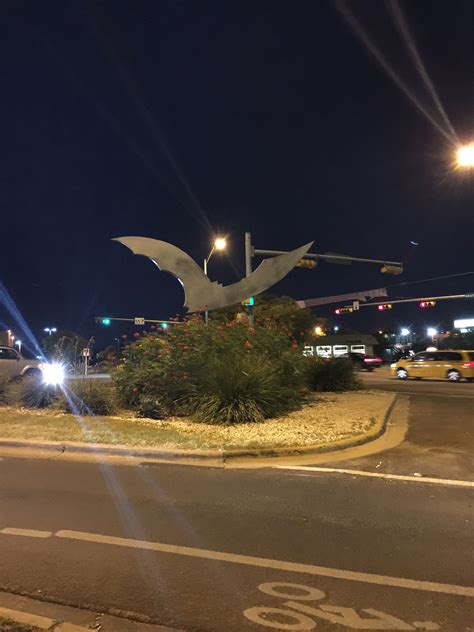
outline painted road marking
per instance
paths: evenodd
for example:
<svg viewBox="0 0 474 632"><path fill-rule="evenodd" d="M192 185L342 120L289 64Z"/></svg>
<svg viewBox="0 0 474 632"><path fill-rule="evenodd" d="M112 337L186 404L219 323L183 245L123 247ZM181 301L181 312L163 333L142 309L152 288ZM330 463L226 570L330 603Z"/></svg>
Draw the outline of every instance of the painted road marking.
<svg viewBox="0 0 474 632"><path fill-rule="evenodd" d="M52 536L64 539L125 547L220 561L256 567L269 568L291 572L332 578L407 589L474 597L474 587L449 584L419 580L325 567L314 565L245 555L156 542L148 541L69 530L61 530L54 533L34 530L10 528L3 528L0 533L10 535L18 535L45 538Z"/></svg>
<svg viewBox="0 0 474 632"><path fill-rule="evenodd" d="M292 562L210 550L176 545L82 532L66 530L56 531L55 536L60 538L140 549L226 562L264 568L270 568L292 572L352 581L424 591L474 597L474 587L448 584L403 578L353 571L337 569L301 563Z"/></svg>
<svg viewBox="0 0 474 632"><path fill-rule="evenodd" d="M266 582L258 586L259 590L266 594L291 600L282 604L285 608L258 606L246 609L243 614L246 618L256 624L275 629L301 631L312 630L318 625L312 616L346 628L360 630L389 630L412 631L416 629L431 630L440 630L439 625L432 621L415 621L412 625L394 616L372 608L361 609L362 616L354 608L328 605L309 606L306 602L311 600L318 601L326 597L325 593L313 587L299 584L280 582ZM295 596L295 590L301 594Z"/></svg>
<svg viewBox="0 0 474 632"><path fill-rule="evenodd" d="M40 538L47 538L52 537L53 533L49 531L35 530L30 529L14 528L3 528L0 532L7 535L13 535L29 537Z"/></svg>
<svg viewBox="0 0 474 632"><path fill-rule="evenodd" d="M364 476L368 477L407 481L419 483L425 483L436 484L460 487L474 488L474 482L470 481L447 479L424 477L419 477L404 475L389 474L376 472L364 471L345 469L320 467L304 466L273 466L277 469L300 471L344 474L356 476Z"/></svg>

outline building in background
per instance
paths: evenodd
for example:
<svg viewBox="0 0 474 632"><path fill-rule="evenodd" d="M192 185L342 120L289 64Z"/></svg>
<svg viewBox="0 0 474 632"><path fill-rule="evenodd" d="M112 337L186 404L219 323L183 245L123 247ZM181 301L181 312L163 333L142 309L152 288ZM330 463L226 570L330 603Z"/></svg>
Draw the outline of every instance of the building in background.
<svg viewBox="0 0 474 632"><path fill-rule="evenodd" d="M374 349L378 344L377 338L369 334L352 333L348 334L339 334L319 336L315 345L306 345L304 351L305 355L310 355L322 357L336 357L352 353L359 353L363 354L374 355Z"/></svg>
<svg viewBox="0 0 474 632"><path fill-rule="evenodd" d="M6 346L13 347L14 345L14 337L12 334L11 330L6 330L8 331L0 331L0 346Z"/></svg>

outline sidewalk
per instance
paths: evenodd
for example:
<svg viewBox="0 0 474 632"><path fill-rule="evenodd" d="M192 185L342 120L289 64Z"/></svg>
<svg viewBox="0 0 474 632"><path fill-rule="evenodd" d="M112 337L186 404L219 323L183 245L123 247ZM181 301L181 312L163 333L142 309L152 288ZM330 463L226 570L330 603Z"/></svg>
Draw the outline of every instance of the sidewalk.
<svg viewBox="0 0 474 632"><path fill-rule="evenodd" d="M44 630L51 632L90 632L96 630L102 632L184 632L184 631L152 624L138 622L122 617L99 613L84 609L56 604L27 597L0 591L0 632L36 632Z"/></svg>

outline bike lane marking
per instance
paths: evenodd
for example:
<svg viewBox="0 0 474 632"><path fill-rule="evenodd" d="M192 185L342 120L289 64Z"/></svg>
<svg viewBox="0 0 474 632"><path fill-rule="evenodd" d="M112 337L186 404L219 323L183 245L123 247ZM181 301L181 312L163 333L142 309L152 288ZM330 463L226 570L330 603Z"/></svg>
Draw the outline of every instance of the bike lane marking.
<svg viewBox="0 0 474 632"><path fill-rule="evenodd" d="M311 564L300 563L211 550L157 542L147 541L69 530L59 530L54 535L59 538L148 550L185 556L215 560L244 565L288 571L292 572L381 585L405 588L416 590L474 597L474 587L449 584L404 578L318 566Z"/></svg>
<svg viewBox="0 0 474 632"><path fill-rule="evenodd" d="M413 621L411 624L391 614L372 608L361 608L360 613L354 608L350 607L316 603L309 605L307 601L319 601L326 598L326 594L315 587L286 582L266 582L258 585L258 590L268 595L290 600L278 605L284 607L264 606L255 606L242 611L245 618L258 625L274 629L300 631L306 631L313 630L317 625L316 620L321 620L353 630L394 630L403 631L426 630L434 631L440 629L439 625L433 621Z"/></svg>
<svg viewBox="0 0 474 632"><path fill-rule="evenodd" d="M6 535L16 535L43 538L55 537L63 539L139 549L191 557L227 562L235 564L279 570L351 581L423 591L470 597L474 597L474 586L467 586L396 577L377 574L326 567L309 564L232 553L157 542L126 538L72 530L60 530L54 533L43 531L13 528L3 528L0 533Z"/></svg>

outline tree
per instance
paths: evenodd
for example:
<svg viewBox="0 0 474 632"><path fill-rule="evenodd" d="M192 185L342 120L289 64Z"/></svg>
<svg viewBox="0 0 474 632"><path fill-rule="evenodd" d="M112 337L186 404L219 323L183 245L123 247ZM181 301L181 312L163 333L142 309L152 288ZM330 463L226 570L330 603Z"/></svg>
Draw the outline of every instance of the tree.
<svg viewBox="0 0 474 632"><path fill-rule="evenodd" d="M82 349L88 347L91 342L74 332L62 330L45 337L42 341L42 347L46 356L51 359L58 360L65 364L77 366L81 360L81 353Z"/></svg>

